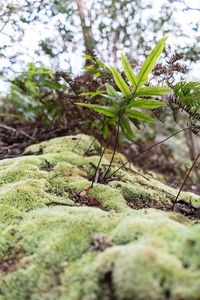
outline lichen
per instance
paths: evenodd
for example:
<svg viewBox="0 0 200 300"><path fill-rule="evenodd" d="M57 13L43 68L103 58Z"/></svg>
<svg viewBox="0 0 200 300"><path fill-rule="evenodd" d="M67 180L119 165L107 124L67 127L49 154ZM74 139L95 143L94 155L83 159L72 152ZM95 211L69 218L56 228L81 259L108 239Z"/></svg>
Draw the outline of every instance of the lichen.
<svg viewBox="0 0 200 300"><path fill-rule="evenodd" d="M127 205L146 201L147 207L153 204L159 206L169 205L175 198L177 190L165 185L158 177L151 174L144 174L142 170L132 166L131 169L120 170L113 179L106 184L94 184L93 188L88 190L88 197L96 197L100 203L99 207L85 207L76 202L76 197L91 185L91 180L95 170L94 165L98 164L100 147L97 141L92 146L92 156L83 156L94 138L84 135L79 135L53 139L30 147L26 150L30 155L0 161L0 300L67 300L107 300L113 298L117 300L135 299L139 300L148 299L196 300L200 299L200 264L199 260L200 244L200 223L188 219L182 215L151 208L135 210ZM111 242L105 250L91 247L93 233L106 235ZM191 193L182 192L180 197L195 204L200 204L200 197ZM113 172L125 160L124 156L117 154L114 161ZM102 161L102 171L109 162L111 154L109 149ZM53 206L54 201L77 206L77 207ZM46 207L51 202L52 206Z"/></svg>

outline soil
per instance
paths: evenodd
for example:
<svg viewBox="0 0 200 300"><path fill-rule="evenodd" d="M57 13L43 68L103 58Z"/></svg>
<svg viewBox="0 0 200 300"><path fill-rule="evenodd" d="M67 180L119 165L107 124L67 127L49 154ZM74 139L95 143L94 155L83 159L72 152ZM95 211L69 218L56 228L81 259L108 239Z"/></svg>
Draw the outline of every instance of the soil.
<svg viewBox="0 0 200 300"><path fill-rule="evenodd" d="M14 249L10 248L7 253L6 257L2 260L1 259L0 266L0 274L5 275L9 273L14 272L18 267L20 263L21 265L21 261L25 255L25 252L22 250L21 250L17 252ZM25 267L25 264L24 265Z"/></svg>

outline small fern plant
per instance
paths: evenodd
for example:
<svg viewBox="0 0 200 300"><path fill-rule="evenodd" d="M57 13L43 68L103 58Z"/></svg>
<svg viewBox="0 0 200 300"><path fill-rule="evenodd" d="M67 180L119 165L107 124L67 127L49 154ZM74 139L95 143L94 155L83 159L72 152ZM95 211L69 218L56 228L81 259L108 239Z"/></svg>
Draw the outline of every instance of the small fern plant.
<svg viewBox="0 0 200 300"><path fill-rule="evenodd" d="M191 81L189 82L180 82L173 86L172 87L174 91L174 95L169 98L169 102L170 106L174 112L184 111L187 115L192 125L193 130L194 134L196 129L198 131L199 127L197 123L200 119L200 82L195 82ZM180 107L180 110L175 109ZM176 114L175 116L175 121L176 119Z"/></svg>
<svg viewBox="0 0 200 300"><path fill-rule="evenodd" d="M136 109L154 109L166 105L165 103L155 100L155 97L160 96L171 91L168 87L152 86L144 86L148 80L148 76L154 67L159 56L163 50L165 40L166 42L167 37L160 40L145 61L142 66L138 75L135 75L126 57L121 53L121 59L126 77L127 76L128 84L123 78L118 70L111 65L110 68L116 85L118 89L117 90L111 85L106 83L106 93L101 94L102 97L109 100L112 105L104 106L95 104L77 103L75 104L91 108L96 111L101 113L108 117L112 118L116 121L117 127L116 139L112 157L108 168L99 181L103 182L111 167L117 146L120 127L122 132L127 138L133 142L134 136L129 121L138 127L141 121L143 121L155 123L155 120L150 117L146 114ZM98 172L99 162L96 172Z"/></svg>

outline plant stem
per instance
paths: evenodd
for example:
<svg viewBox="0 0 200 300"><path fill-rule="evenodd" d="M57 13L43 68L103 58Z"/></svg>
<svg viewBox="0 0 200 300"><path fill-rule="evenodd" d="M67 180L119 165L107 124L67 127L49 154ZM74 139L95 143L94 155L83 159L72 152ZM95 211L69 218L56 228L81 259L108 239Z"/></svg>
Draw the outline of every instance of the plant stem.
<svg viewBox="0 0 200 300"><path fill-rule="evenodd" d="M112 164L115 154L117 148L119 133L120 122L120 118L118 119L117 128L117 132L116 137L115 144L111 160L107 170L103 175L101 179L101 182L103 182L103 181L106 177L106 176L110 170L110 169L112 165Z"/></svg>
<svg viewBox="0 0 200 300"><path fill-rule="evenodd" d="M105 146L103 150L102 152L101 150L101 155L97 166L93 180L91 185L91 189L93 187L94 183L96 183L98 179L98 175L100 164L102 160L104 154L107 146L108 146L109 142L110 141L108 141ZM112 135L113 134L115 127L112 131ZM102 147L102 144L101 145Z"/></svg>
<svg viewBox="0 0 200 300"><path fill-rule="evenodd" d="M166 141L171 138L177 134L186 130L191 129L191 127L187 127L185 128L180 130L169 136L163 140L159 142L152 145L146 149L142 152L135 156L134 160L131 162L135 162L137 158L153 148L154 147ZM115 174L121 169L129 163L129 161L126 161L125 163L120 166L117 170L112 173L109 177L113 176Z"/></svg>
<svg viewBox="0 0 200 300"><path fill-rule="evenodd" d="M79 138L71 151L73 152L78 145L83 135L82 134Z"/></svg>
<svg viewBox="0 0 200 300"><path fill-rule="evenodd" d="M194 167L200 156L200 152L199 152L192 165L185 177L183 182L179 190L175 200L174 199L173 207L174 209L174 207L177 202L179 196L189 176L191 172Z"/></svg>
<svg viewBox="0 0 200 300"><path fill-rule="evenodd" d="M186 143L189 149L190 157L191 161L194 161L195 159L195 144L192 133L193 132L189 131L187 136L186 131L185 133L185 137ZM198 181L200 181L200 175L199 175L197 167L195 165L194 170L194 171L197 177ZM188 136L189 134L189 138L188 140Z"/></svg>
<svg viewBox="0 0 200 300"><path fill-rule="evenodd" d="M96 138L93 139L93 140L86 151L84 155L84 157L87 155L93 145L96 140Z"/></svg>
<svg viewBox="0 0 200 300"><path fill-rule="evenodd" d="M103 136L103 132L105 125L105 117L103 123L103 128L101 129L101 133L100 132L99 130L99 134L101 134L101 142L100 141L101 149L100 155L102 151L102 144ZM93 140L86 151L84 155L84 157L87 155L94 143L97 139L98 138L94 138Z"/></svg>
<svg viewBox="0 0 200 300"><path fill-rule="evenodd" d="M93 187L94 183L96 183L98 177L99 167L101 162L106 149L106 145L101 153L101 155L96 169L93 180L91 185L91 189Z"/></svg>

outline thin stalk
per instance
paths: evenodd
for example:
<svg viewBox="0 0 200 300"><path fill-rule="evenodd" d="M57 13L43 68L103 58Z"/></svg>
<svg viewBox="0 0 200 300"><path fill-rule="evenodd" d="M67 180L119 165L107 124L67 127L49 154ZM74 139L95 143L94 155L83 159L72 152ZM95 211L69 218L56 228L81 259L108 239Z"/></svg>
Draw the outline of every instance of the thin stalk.
<svg viewBox="0 0 200 300"><path fill-rule="evenodd" d="M135 156L134 160L131 162L135 162L135 161L138 157L142 155L153 148L154 147L159 145L160 144L161 144L171 138L177 134L186 130L191 129L191 127L187 127L185 128L180 130L171 135L159 142L152 145L146 149L142 152ZM129 161L126 161L125 163L120 166L117 170L112 173L109 177L113 176L115 174L121 169L129 163Z"/></svg>
<svg viewBox="0 0 200 300"><path fill-rule="evenodd" d="M192 133L193 132L189 131L189 139L188 141L188 137L186 133L185 132L185 136L186 144L188 145L190 156L190 158L193 162L195 159L195 144ZM199 175L197 167L195 165L194 170L194 171L196 175L198 180L200 181L200 175Z"/></svg>
<svg viewBox="0 0 200 300"><path fill-rule="evenodd" d="M92 141L84 155L84 157L87 155L94 143L97 139L98 138L94 138L93 141ZM101 150L100 155L102 151L102 143L103 137L102 139L103 135L103 132L105 125L104 123L102 130L101 128L101 143L100 141L101 146ZM104 121L102 122L105 122L105 118Z"/></svg>
<svg viewBox="0 0 200 300"><path fill-rule="evenodd" d="M82 134L79 138L71 151L73 152L78 145L83 135Z"/></svg>
<svg viewBox="0 0 200 300"><path fill-rule="evenodd" d="M96 140L96 138L94 138L87 150L84 155L84 157L87 155L93 145Z"/></svg>
<svg viewBox="0 0 200 300"><path fill-rule="evenodd" d="M97 166L93 180L91 185L91 189L93 186L95 182L96 184L96 182L98 178L99 167L101 162L106 149L106 145L101 153L101 155Z"/></svg>
<svg viewBox="0 0 200 300"><path fill-rule="evenodd" d="M110 170L112 165L113 160L116 152L118 141L119 135L120 119L119 117L117 125L117 131L115 143L113 152L112 157L110 161L110 163L107 170L103 175L101 179L101 183L102 182Z"/></svg>
<svg viewBox="0 0 200 300"><path fill-rule="evenodd" d="M100 165L101 162L106 149L109 143L109 141L108 141L105 146L103 150L102 152L101 150L101 155L96 169L94 177L92 182L91 187L92 188L95 182L96 183L97 182L99 169ZM112 134L114 130L115 129L113 129Z"/></svg>
<svg viewBox="0 0 200 300"><path fill-rule="evenodd" d="M185 177L183 182L179 190L175 200L173 204L173 209L174 207L177 202L179 196L189 176L191 172L194 167L200 156L200 152L199 152L192 165Z"/></svg>

